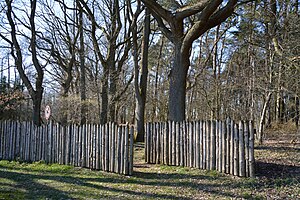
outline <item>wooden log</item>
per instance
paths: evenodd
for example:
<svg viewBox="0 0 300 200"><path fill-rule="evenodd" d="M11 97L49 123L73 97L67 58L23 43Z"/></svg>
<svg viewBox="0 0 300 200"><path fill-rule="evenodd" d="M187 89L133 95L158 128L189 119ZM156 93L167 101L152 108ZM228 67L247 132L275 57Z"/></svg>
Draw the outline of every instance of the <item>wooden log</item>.
<svg viewBox="0 0 300 200"><path fill-rule="evenodd" d="M231 145L233 145L233 143L231 143L230 123L230 119L228 118L225 125L225 123L222 124L223 130L223 135L222 139L223 145L222 149L223 157L223 161L224 163L222 167L222 172L225 173L230 173L230 164L231 166L230 160L232 155L230 151Z"/></svg>
<svg viewBox="0 0 300 200"><path fill-rule="evenodd" d="M145 163L149 163L148 156L149 156L148 151L149 146L148 137L149 133L148 126L149 123L146 123L144 126L145 133L144 134L144 140L145 142L144 147Z"/></svg>
<svg viewBox="0 0 300 200"><path fill-rule="evenodd" d="M71 137L72 131L72 126L70 123L67 127L66 138L66 164L69 165L70 165L71 161L71 151L72 141L71 139L72 135Z"/></svg>
<svg viewBox="0 0 300 200"><path fill-rule="evenodd" d="M194 166L192 167L199 168L199 123L198 121L194 121Z"/></svg>
<svg viewBox="0 0 300 200"><path fill-rule="evenodd" d="M116 172L116 161L115 163L116 157L116 143L117 145L116 140L117 126L115 123L112 130L113 131L112 136L113 136L112 141L113 142L112 147L112 171L115 172Z"/></svg>
<svg viewBox="0 0 300 200"><path fill-rule="evenodd" d="M80 125L78 127L77 125L78 137L78 143L77 158L77 165L78 167L82 166L82 129Z"/></svg>
<svg viewBox="0 0 300 200"><path fill-rule="evenodd" d="M188 133L189 137L189 167L193 167L193 123L191 122L189 122L189 135Z"/></svg>
<svg viewBox="0 0 300 200"><path fill-rule="evenodd" d="M6 136L6 121L3 121L2 124L2 145L1 150L2 148L1 152L2 150L2 157L1 155L2 159L5 159L5 150Z"/></svg>
<svg viewBox="0 0 300 200"><path fill-rule="evenodd" d="M211 144L210 152L211 150L210 155L211 155L210 158L210 168L211 170L215 170L216 168L216 121L212 120L211 123L211 139L210 146Z"/></svg>
<svg viewBox="0 0 300 200"><path fill-rule="evenodd" d="M11 140L11 136L12 132L11 127L11 121L10 119L7 123L7 135L6 150L7 153L6 154L6 159L9 160L10 160L11 142L12 144Z"/></svg>
<svg viewBox="0 0 300 200"><path fill-rule="evenodd" d="M180 150L180 166L183 167L184 167L184 157L185 159L184 154L184 138L183 140L185 133L185 123L186 122L182 121L179 123L180 127L180 144L179 142Z"/></svg>
<svg viewBox="0 0 300 200"><path fill-rule="evenodd" d="M250 177L254 177L255 175L255 166L254 149L254 132L253 123L254 122L250 121L249 126L249 175Z"/></svg>
<svg viewBox="0 0 300 200"><path fill-rule="evenodd" d="M159 164L161 163L161 146L160 142L161 140L160 135L161 137L160 132L160 123L156 123L156 163Z"/></svg>
<svg viewBox="0 0 300 200"><path fill-rule="evenodd" d="M29 141L28 143L29 139L30 134L29 136L30 124L30 122L25 122L25 129L26 131L24 135L25 135L24 140L25 138L24 144L25 148L24 155L24 161L29 161L28 154L29 156Z"/></svg>
<svg viewBox="0 0 300 200"><path fill-rule="evenodd" d="M11 131L10 126L10 120L6 122L6 144L5 153L6 151L5 159L9 160L9 156L10 140Z"/></svg>
<svg viewBox="0 0 300 200"><path fill-rule="evenodd" d="M235 145L235 128L234 121L232 120L230 120L230 158L231 156L230 165L230 170L231 168L230 174L234 175L234 171L235 165L234 167L235 158L234 160L235 156L235 151L234 153Z"/></svg>
<svg viewBox="0 0 300 200"><path fill-rule="evenodd" d="M122 127L118 127L117 138L118 138L117 141L117 173L119 173L120 175L121 171L121 155L122 147L121 143L122 135Z"/></svg>
<svg viewBox="0 0 300 200"><path fill-rule="evenodd" d="M129 175L132 175L133 173L133 166L134 150L134 127L130 127L130 139L129 154L130 158L129 159Z"/></svg>
<svg viewBox="0 0 300 200"><path fill-rule="evenodd" d="M19 127L20 123L19 121L15 121L15 144L14 155L14 159L20 160L20 136ZM0 146L1 144L1 133L0 134ZM0 129L1 132L1 128ZM0 126L1 127L1 124Z"/></svg>
<svg viewBox="0 0 300 200"><path fill-rule="evenodd" d="M97 141L98 137L97 138L98 134L98 126L96 123L94 126L94 131L93 146L93 169L96 169L98 159L97 161L97 159L98 155L97 157L98 150L97 145L98 147L98 139Z"/></svg>
<svg viewBox="0 0 300 200"><path fill-rule="evenodd" d="M120 163L120 173L123 174L124 174L125 167L124 169L125 162L124 164L125 155L124 152L125 154L125 127L121 127L121 143L120 158L121 162Z"/></svg>
<svg viewBox="0 0 300 200"><path fill-rule="evenodd" d="M13 160L13 156L14 140L14 122L12 121L10 121L10 132L9 147L9 160Z"/></svg>
<svg viewBox="0 0 300 200"><path fill-rule="evenodd" d="M207 166L206 169L211 169L211 160L210 162L211 158L211 121L207 120L206 125L207 137L207 141L206 148L207 146L207 151L206 155L207 154L206 158L207 158L206 162Z"/></svg>
<svg viewBox="0 0 300 200"><path fill-rule="evenodd" d="M152 147L151 140L152 133L151 124L149 123L147 123L147 131L146 135L147 139L147 145L145 147L147 151L147 158L146 162L149 163L151 163L151 145Z"/></svg>
<svg viewBox="0 0 300 200"><path fill-rule="evenodd" d="M14 142L15 138L14 140L15 132L14 125L14 121L11 121L10 126L10 133L11 131L10 136L10 150L9 155L10 153L9 158L9 160L13 160L14 158L13 153L14 155L14 150L15 146L14 144L15 140Z"/></svg>
<svg viewBox="0 0 300 200"><path fill-rule="evenodd" d="M97 147L96 154L97 154L96 163L96 170L101 170L101 125L97 125L97 145L96 143Z"/></svg>
<svg viewBox="0 0 300 200"><path fill-rule="evenodd" d="M239 135L238 124L234 124L234 174L232 175L238 176L239 174Z"/></svg>
<svg viewBox="0 0 300 200"><path fill-rule="evenodd" d="M180 123L178 122L175 123L175 127L176 131L175 129L176 135L176 145L175 143L176 147L176 166L180 166L180 157L181 159L180 154Z"/></svg>
<svg viewBox="0 0 300 200"><path fill-rule="evenodd" d="M101 150L102 148L101 153L102 163L102 167L101 167L104 172L105 170L105 134L106 130L105 129L106 125L104 123L101 127L102 133L102 140L101 138L102 143L101 148L102 146Z"/></svg>
<svg viewBox="0 0 300 200"><path fill-rule="evenodd" d="M249 125L247 121L245 121L243 122L244 128L244 141L245 157L245 176L248 177L249 177Z"/></svg>
<svg viewBox="0 0 300 200"><path fill-rule="evenodd" d="M55 163L57 162L55 162L56 152L56 147L55 149L56 145L56 125L53 121L52 126L53 126L52 141L52 162Z"/></svg>
<svg viewBox="0 0 300 200"><path fill-rule="evenodd" d="M75 127L75 136L76 134L75 138L76 136L75 143L75 166L79 167L80 166L79 162L80 164L80 156L79 152L80 146L80 132L79 127L77 124Z"/></svg>
<svg viewBox="0 0 300 200"><path fill-rule="evenodd" d="M164 164L169 165L169 137L168 126L168 122L165 122L164 125L163 129L164 139Z"/></svg>
<svg viewBox="0 0 300 200"><path fill-rule="evenodd" d="M203 121L199 121L199 168L202 169L203 169L203 145L204 147L203 142Z"/></svg>
<svg viewBox="0 0 300 200"><path fill-rule="evenodd" d="M106 124L105 135L105 171L109 171L109 166L110 162L109 164L110 152L109 152L110 150L110 142L109 138L110 140L109 130L110 124L108 123Z"/></svg>
<svg viewBox="0 0 300 200"><path fill-rule="evenodd" d="M90 163L90 168L92 169L96 169L96 143L95 145L96 139L96 125L94 124L90 126L92 127L91 137L91 149L90 156L91 154L90 158L91 156Z"/></svg>
<svg viewBox="0 0 300 200"><path fill-rule="evenodd" d="M112 162L114 158L113 159L113 154L114 150L113 152L114 146L113 148L114 133L113 134L114 130L114 123L112 122L110 123L109 134L109 171L112 172L113 172L114 165L113 167L113 164L115 163Z"/></svg>
<svg viewBox="0 0 300 200"><path fill-rule="evenodd" d="M54 132L54 128L52 120L50 123L50 129L49 136L50 140L49 147L50 155L49 162L52 163L53 163L53 157L54 159L53 152L54 144L53 146L54 140L53 140L54 138L53 137L55 133Z"/></svg>
<svg viewBox="0 0 300 200"><path fill-rule="evenodd" d="M220 161L219 150L220 149L219 146L220 142L219 137L220 133L219 135L219 121L217 120L215 120L215 130L216 128L215 133L215 153L216 161L216 165L215 167L217 171L221 171L218 169L220 169L219 165Z"/></svg>
<svg viewBox="0 0 300 200"><path fill-rule="evenodd" d="M2 154L1 159L5 159L5 150L6 136L6 121L3 121L2 124L2 142L1 142L2 144L1 148Z"/></svg>
<svg viewBox="0 0 300 200"><path fill-rule="evenodd" d="M61 125L58 123L57 122L55 127L56 131L56 132L54 136L55 140L55 146L54 144L55 152L55 157L54 161L57 163L59 162L59 158L60 154L59 156L60 146L59 147L60 143L60 137Z"/></svg>
<svg viewBox="0 0 300 200"><path fill-rule="evenodd" d="M13 158L15 161L18 157L18 147L19 149L18 144L18 123L20 122L16 121L14 123L14 143L13 154Z"/></svg>
<svg viewBox="0 0 300 200"><path fill-rule="evenodd" d="M71 127L70 136L70 160L69 165L74 166L74 160L75 152L74 154L75 139L76 139L75 136L75 124L71 124L70 127Z"/></svg>
<svg viewBox="0 0 300 200"><path fill-rule="evenodd" d="M13 125L12 123L13 128L13 132L12 145L12 160L16 160L16 144L17 140L16 142L17 134L16 121L13 121Z"/></svg>
<svg viewBox="0 0 300 200"><path fill-rule="evenodd" d="M57 145L57 135L58 129L57 131L56 123L53 122L53 163L57 163L56 159L57 155L57 147L56 149Z"/></svg>
<svg viewBox="0 0 300 200"><path fill-rule="evenodd" d="M59 164L63 164L64 154L63 150L64 142L63 144L64 140L63 141L64 137L64 126L62 125L60 126L59 127L59 134L57 140L58 138L59 157ZM49 148L51 149L50 145Z"/></svg>
<svg viewBox="0 0 300 200"><path fill-rule="evenodd" d="M86 142L86 138L87 132L86 134L87 129L86 128L86 124L83 124L82 127L82 146L81 150L82 154L81 158L82 160L81 165L82 167L86 167L86 147L87 149Z"/></svg>
<svg viewBox="0 0 300 200"><path fill-rule="evenodd" d="M222 139L220 131L221 124L219 120L216 120L216 170L220 172L222 172Z"/></svg>
<svg viewBox="0 0 300 200"><path fill-rule="evenodd" d="M33 160L34 162L39 160L38 159L37 156L38 158L38 137L39 127L37 126L35 126L34 133L34 140L33 138L34 142L34 147L33 151L34 155L33 156Z"/></svg>
<svg viewBox="0 0 300 200"><path fill-rule="evenodd" d="M44 141L44 137L45 139L44 134L45 130L47 126L47 125L43 127L40 131L40 159L43 161L45 161L44 154L45 152L44 143L45 145Z"/></svg>
<svg viewBox="0 0 300 200"><path fill-rule="evenodd" d="M193 167L196 168L196 162L197 158L195 157L197 157L196 148L196 142L197 128L196 126L197 122L195 121L193 121L193 142L192 140L193 144Z"/></svg>
<svg viewBox="0 0 300 200"><path fill-rule="evenodd" d="M160 163L163 164L165 164L164 159L164 151L165 153L164 147L165 149L164 140L164 126L163 122L160 122L160 161L161 159Z"/></svg>
<svg viewBox="0 0 300 200"><path fill-rule="evenodd" d="M190 123L188 122L186 122L186 131L187 129L186 136L186 146L187 152L186 156L187 154L186 165L188 167L190 167L190 162L191 164L190 159L190 131L191 133L190 127Z"/></svg>
<svg viewBox="0 0 300 200"><path fill-rule="evenodd" d="M172 135L173 137L172 132L172 122L170 121L168 121L168 129L169 143L169 165L172 165L172 159L173 161L172 154Z"/></svg>
<svg viewBox="0 0 300 200"><path fill-rule="evenodd" d="M4 159L3 158L3 146L4 142L3 144L4 134L3 125L3 121L0 120L0 160Z"/></svg>
<svg viewBox="0 0 300 200"><path fill-rule="evenodd" d="M155 123L152 123L151 126L152 137L151 138L151 163L156 163L156 130Z"/></svg>
<svg viewBox="0 0 300 200"><path fill-rule="evenodd" d="M227 139L228 133L226 127L226 125L224 121L222 123L220 120L219 127L219 135L220 145L219 143L220 149L219 155L220 157L220 172L227 173L226 170L226 166L227 168L230 166L226 164L228 164L229 160L227 160L227 151L228 153L227 145L229 141Z"/></svg>
<svg viewBox="0 0 300 200"><path fill-rule="evenodd" d="M7 125L6 132L7 136L6 145L6 159L9 160L10 154L9 156L10 152L10 145L11 147L10 143L12 142L10 142L11 130L10 125L11 121L9 121L11 120L7 121Z"/></svg>
<svg viewBox="0 0 300 200"><path fill-rule="evenodd" d="M3 137L4 135L3 140L3 158L4 160L7 159L7 148L6 150L7 144L6 146L7 142L7 135L8 137L7 130L7 122L5 119L3 129L4 130L3 133Z"/></svg>
<svg viewBox="0 0 300 200"><path fill-rule="evenodd" d="M174 122L172 122L172 165L176 165L176 123Z"/></svg>
<svg viewBox="0 0 300 200"><path fill-rule="evenodd" d="M244 177L246 176L245 169L245 151L244 134L244 126L242 121L240 121L239 124L239 176Z"/></svg>
<svg viewBox="0 0 300 200"><path fill-rule="evenodd" d="M21 122L20 125L20 160L23 161L25 160L25 154L24 156L25 150L25 137L26 133L25 130L26 126L25 122Z"/></svg>
<svg viewBox="0 0 300 200"><path fill-rule="evenodd" d="M92 124L88 124L88 128L87 143L88 148L87 149L87 167L90 169L92 169L93 152L92 142L93 134L93 126Z"/></svg>
<svg viewBox="0 0 300 200"><path fill-rule="evenodd" d="M199 121L195 121L195 166L196 168L200 168L200 142L199 144L200 140L200 132Z"/></svg>
<svg viewBox="0 0 300 200"><path fill-rule="evenodd" d="M203 169L207 169L207 165L206 163L207 157L206 159L207 155L207 130L206 128L207 124L206 126L207 122L205 121L203 121Z"/></svg>
<svg viewBox="0 0 300 200"><path fill-rule="evenodd" d="M157 163L157 127L156 123L157 125L156 121L155 124L154 122L152 126L153 136L152 142L153 150L153 154L152 163Z"/></svg>
<svg viewBox="0 0 300 200"><path fill-rule="evenodd" d="M38 128L37 137L37 160L40 160L38 161L42 160L42 149L41 145L42 146L41 142L42 138L41 139L43 130L45 127L45 125L42 126Z"/></svg>
<svg viewBox="0 0 300 200"><path fill-rule="evenodd" d="M35 143L34 138L35 140L34 136L35 130L35 126L33 122L31 123L30 132L30 138L29 149L30 147L29 151L30 155L29 153L29 161L32 162L34 161L34 149L35 145L34 145Z"/></svg>

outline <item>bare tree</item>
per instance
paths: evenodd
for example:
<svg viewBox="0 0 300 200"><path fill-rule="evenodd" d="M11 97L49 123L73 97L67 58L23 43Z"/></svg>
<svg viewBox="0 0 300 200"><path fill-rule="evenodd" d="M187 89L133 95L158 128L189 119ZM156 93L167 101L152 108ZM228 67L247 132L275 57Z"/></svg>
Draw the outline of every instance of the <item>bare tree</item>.
<svg viewBox="0 0 300 200"><path fill-rule="evenodd" d="M174 45L174 49L175 53L173 63L173 67L170 74L169 101L169 119L175 121L180 121L185 119L186 81L187 74L190 64L190 55L193 42L209 29L223 22L233 13L235 5L237 4L237 0L229 0L226 5L222 6L223 1L219 0L207 1L209 0L202 1L189 5L183 5L185 6L177 5L177 10L168 10L155 1L153 0L141 0L148 7L155 18L156 19L161 30L164 34ZM189 23L189 18L193 17L197 20ZM185 27L186 23L188 23L189 27Z"/></svg>
<svg viewBox="0 0 300 200"><path fill-rule="evenodd" d="M30 0L30 6L31 10L29 14L25 13L28 17L29 23L24 22L19 19L18 16L14 10L13 1L11 0L6 0L6 15L8 22L10 30L10 39L6 37L2 33L0 34L1 38L11 45L11 54L15 62L15 66L17 69L21 78L29 93L33 102L33 121L35 125L41 125L41 106L43 93L44 87L43 89L44 67L40 63L38 58L39 56L37 50L37 35L35 19L36 12L37 2L36 0ZM30 30L30 36L24 36L29 39L29 50L31 54L31 61L36 71L35 81L31 82L29 78L24 69L23 56L23 51L20 45L18 35L23 35L18 32L18 23L23 25ZM16 6L21 6L20 4Z"/></svg>

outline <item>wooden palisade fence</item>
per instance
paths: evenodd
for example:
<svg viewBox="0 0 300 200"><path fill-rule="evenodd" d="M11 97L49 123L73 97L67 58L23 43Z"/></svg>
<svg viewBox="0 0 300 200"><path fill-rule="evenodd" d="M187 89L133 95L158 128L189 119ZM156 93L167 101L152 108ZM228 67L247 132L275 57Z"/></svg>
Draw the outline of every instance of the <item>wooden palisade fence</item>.
<svg viewBox="0 0 300 200"><path fill-rule="evenodd" d="M47 163L56 163L76 166L128 175L132 175L133 171L133 128L128 126L118 126L114 123L110 123L103 125L84 125L80 126L73 124L66 126L51 123L38 127L34 126L32 122L0 121L0 159L11 160L18 160L31 162L38 161L44 161Z"/></svg>
<svg viewBox="0 0 300 200"><path fill-rule="evenodd" d="M242 177L254 177L254 170L255 166L254 155L254 132L252 122L241 121L237 124L233 121L229 119L225 121L218 121L214 120L210 121L178 122L150 123L146 123L145 146L145 159L147 163L156 163L179 166L191 167L210 170L216 170L220 172Z"/></svg>

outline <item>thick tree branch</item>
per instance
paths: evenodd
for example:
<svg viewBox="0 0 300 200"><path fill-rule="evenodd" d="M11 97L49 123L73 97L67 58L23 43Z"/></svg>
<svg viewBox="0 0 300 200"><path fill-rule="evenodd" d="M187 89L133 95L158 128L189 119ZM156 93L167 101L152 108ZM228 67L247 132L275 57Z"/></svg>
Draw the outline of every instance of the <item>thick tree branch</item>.
<svg viewBox="0 0 300 200"><path fill-rule="evenodd" d="M210 0L201 0L201 1L195 4L186 6L183 7L178 9L175 11L175 15L176 19L183 19L190 16L194 15L200 12L208 5L209 1Z"/></svg>
<svg viewBox="0 0 300 200"><path fill-rule="evenodd" d="M151 12L153 14L155 14L161 17L165 20L169 22L170 23L172 22L173 18L173 14L169 11L165 9L154 0L141 0L147 7Z"/></svg>

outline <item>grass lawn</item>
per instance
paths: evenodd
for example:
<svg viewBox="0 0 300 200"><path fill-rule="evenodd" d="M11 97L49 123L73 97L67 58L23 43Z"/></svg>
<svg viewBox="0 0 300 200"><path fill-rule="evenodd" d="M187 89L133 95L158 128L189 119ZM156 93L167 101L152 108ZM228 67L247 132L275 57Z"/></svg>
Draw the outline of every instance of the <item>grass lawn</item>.
<svg viewBox="0 0 300 200"><path fill-rule="evenodd" d="M215 171L211 171L159 165L152 165L144 164L143 159L143 149L136 147L135 152L135 162L134 175L130 177L98 171L55 164L47 165L41 162L29 164L25 163L4 161L0 161L0 199L300 199L300 144L273 143L272 140L255 150L258 170L256 178L240 178L222 174Z"/></svg>

